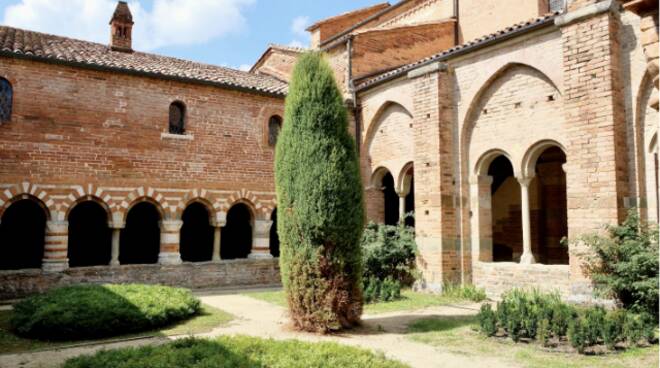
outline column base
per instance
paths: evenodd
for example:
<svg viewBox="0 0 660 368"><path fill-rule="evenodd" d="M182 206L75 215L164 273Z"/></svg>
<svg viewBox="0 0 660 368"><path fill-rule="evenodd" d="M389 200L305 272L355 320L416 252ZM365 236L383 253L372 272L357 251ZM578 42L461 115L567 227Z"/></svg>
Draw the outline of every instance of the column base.
<svg viewBox="0 0 660 368"><path fill-rule="evenodd" d="M180 258L180 253L162 253L162 251L159 255L158 263L162 265L178 265L182 263L181 256Z"/></svg>
<svg viewBox="0 0 660 368"><path fill-rule="evenodd" d="M42 262L42 271L46 273L53 273L62 272L68 269L69 267L68 263L68 259L60 260L52 260L48 259L47 261L45 258Z"/></svg>
<svg viewBox="0 0 660 368"><path fill-rule="evenodd" d="M536 263L533 254L529 253L524 253L521 255L520 264L534 264Z"/></svg>
<svg viewBox="0 0 660 368"><path fill-rule="evenodd" d="M116 267L120 266L120 264L118 260L113 260L108 264L112 267Z"/></svg>
<svg viewBox="0 0 660 368"><path fill-rule="evenodd" d="M253 252L248 255L248 259L271 259L275 258L269 253L271 252Z"/></svg>

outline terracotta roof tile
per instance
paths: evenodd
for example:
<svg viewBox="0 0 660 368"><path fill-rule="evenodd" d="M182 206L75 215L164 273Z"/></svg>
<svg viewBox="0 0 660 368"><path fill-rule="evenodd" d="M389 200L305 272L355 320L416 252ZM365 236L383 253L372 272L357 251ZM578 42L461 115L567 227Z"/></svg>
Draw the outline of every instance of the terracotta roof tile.
<svg viewBox="0 0 660 368"><path fill-rule="evenodd" d="M107 45L36 32L5 26L0 26L0 54L5 56L26 57L39 60L74 64L78 66L99 67L121 72L144 74L152 77L170 79L181 79L185 81L198 82L215 85L226 88L283 96L287 93L287 84L270 76L260 75L222 67L153 54L140 52L129 52L114 51Z"/></svg>

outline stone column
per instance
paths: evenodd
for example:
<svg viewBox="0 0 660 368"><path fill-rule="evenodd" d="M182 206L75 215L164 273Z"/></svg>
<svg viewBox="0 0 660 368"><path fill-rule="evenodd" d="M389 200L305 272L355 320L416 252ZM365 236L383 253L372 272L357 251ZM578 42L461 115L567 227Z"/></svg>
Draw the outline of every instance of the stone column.
<svg viewBox="0 0 660 368"><path fill-rule="evenodd" d="M159 258L159 263L165 265L175 265L182 263L179 250L180 244L180 230L184 222L180 220L164 220L160 222L161 238Z"/></svg>
<svg viewBox="0 0 660 368"><path fill-rule="evenodd" d="M221 261L221 229L227 224L224 222L217 222L210 225L214 227L214 236L213 247L212 262L216 262L216 263Z"/></svg>
<svg viewBox="0 0 660 368"><path fill-rule="evenodd" d="M529 198L529 186L533 178L517 178L521 188L521 204L522 224L523 246L523 253L520 262L522 264L531 264L536 263L532 252L531 235L530 207Z"/></svg>
<svg viewBox="0 0 660 368"><path fill-rule="evenodd" d="M52 221L48 220L46 224L44 254L42 262L42 270L45 272L60 272L68 269L68 221Z"/></svg>
<svg viewBox="0 0 660 368"><path fill-rule="evenodd" d="M492 229L492 212L491 187L493 180L493 176L481 175L472 177L470 180L471 212L472 212L471 221L472 254L474 261L488 262L492 262L493 258L492 253L493 248Z"/></svg>
<svg viewBox="0 0 660 368"><path fill-rule="evenodd" d="M406 201L406 194L401 193L397 193L399 197L399 218L400 222L405 220L406 211L405 207Z"/></svg>
<svg viewBox="0 0 660 368"><path fill-rule="evenodd" d="M248 256L249 259L268 259L273 258L270 252L269 246L270 236L270 229L272 225L273 221L267 220L255 220L253 232L253 243L251 252Z"/></svg>
<svg viewBox="0 0 660 368"><path fill-rule="evenodd" d="M121 231L125 226L125 223L121 222L117 223L118 222L109 222L109 227L112 231L111 256L110 266L119 266L120 239Z"/></svg>

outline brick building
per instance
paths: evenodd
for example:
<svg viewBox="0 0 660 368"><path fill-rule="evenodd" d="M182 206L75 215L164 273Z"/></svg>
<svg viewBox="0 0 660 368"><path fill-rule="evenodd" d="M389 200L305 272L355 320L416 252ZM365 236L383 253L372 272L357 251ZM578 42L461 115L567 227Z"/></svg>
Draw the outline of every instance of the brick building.
<svg viewBox="0 0 660 368"><path fill-rule="evenodd" d="M424 287L435 291L447 282L472 282L494 295L514 285L560 290L565 297L580 298L590 294L589 282L582 273L579 236L623 219L629 208L637 207L645 220L658 222L658 6L652 0L405 0L392 5L384 3L319 21L310 27L313 48L326 52L353 118L349 128L358 141L368 217L373 221L393 223L409 211L416 215L407 222L415 227ZM273 149L281 122L287 80L301 49L271 45L248 73L133 51L131 45L132 19L127 6L120 2L111 22L111 45L102 45L0 26L0 163L0 246L9 257L0 261L0 273L0 296L16 295L64 283L135 280L192 286L277 283L276 205L272 171Z"/></svg>

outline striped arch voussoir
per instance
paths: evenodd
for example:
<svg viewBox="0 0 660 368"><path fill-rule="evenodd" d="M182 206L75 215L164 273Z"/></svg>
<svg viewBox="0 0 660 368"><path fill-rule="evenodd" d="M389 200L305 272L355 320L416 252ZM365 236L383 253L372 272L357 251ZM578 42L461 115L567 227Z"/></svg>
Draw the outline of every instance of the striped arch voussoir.
<svg viewBox="0 0 660 368"><path fill-rule="evenodd" d="M35 198L41 202L40 205L44 206L48 213L49 218L57 220L59 217L55 201L52 199L47 191L38 187L38 186L26 181L7 188L0 193L0 217L11 203L19 199L31 197Z"/></svg>

